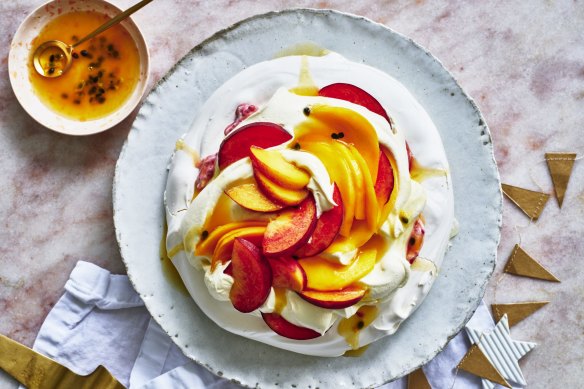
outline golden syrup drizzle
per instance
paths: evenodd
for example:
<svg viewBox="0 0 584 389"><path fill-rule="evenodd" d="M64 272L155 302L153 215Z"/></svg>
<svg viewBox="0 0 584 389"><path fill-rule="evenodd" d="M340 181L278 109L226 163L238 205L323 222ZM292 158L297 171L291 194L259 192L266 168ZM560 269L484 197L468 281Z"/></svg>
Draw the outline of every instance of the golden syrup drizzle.
<svg viewBox="0 0 584 389"><path fill-rule="evenodd" d="M363 355L367 349L368 349L369 345L365 345L356 349L348 350L342 355L345 357L359 357Z"/></svg>
<svg viewBox="0 0 584 389"><path fill-rule="evenodd" d="M273 58L280 58L290 56L304 55L308 56L321 57L326 55L330 53L330 51L320 46L313 42L305 42L303 43L299 43L283 49L276 54Z"/></svg>
<svg viewBox="0 0 584 389"><path fill-rule="evenodd" d="M284 308L287 304L286 292L286 288L280 288L274 287L275 297L275 303L274 312L281 314Z"/></svg>
<svg viewBox="0 0 584 389"><path fill-rule="evenodd" d="M179 139L176 143L176 147L175 145L176 150L179 150L183 151L189 155L192 159L195 166L199 164L200 162L200 157L199 153L188 145L183 139Z"/></svg>
<svg viewBox="0 0 584 389"><path fill-rule="evenodd" d="M338 327L339 334L344 337L347 342L351 347L352 350L357 350L359 347L359 336L361 331L372 323L378 315L379 309L376 305L366 305L359 308L359 309L353 316L341 320Z"/></svg>
<svg viewBox="0 0 584 389"><path fill-rule="evenodd" d="M421 182L427 179L435 177L446 177L447 171L443 169L428 168L421 165L419 163L414 157L412 160L412 166L410 174L412 179L418 182Z"/></svg>
<svg viewBox="0 0 584 389"><path fill-rule="evenodd" d="M167 225L168 224L164 223L163 233L160 244L160 249L159 251L161 263L161 268L164 275L169 284L173 286L183 294L188 295L188 292L184 284L180 275L172 263L172 262L169 255L166 248ZM171 254L174 250L175 252L176 247L171 250ZM180 246L180 249L182 249L182 245L178 245Z"/></svg>
<svg viewBox="0 0 584 389"><path fill-rule="evenodd" d="M308 59L305 55L301 59L301 68L300 68L298 85L290 90L290 92L303 96L317 96L319 89L316 85L311 76L309 68Z"/></svg>
<svg viewBox="0 0 584 389"><path fill-rule="evenodd" d="M220 196L217 202L211 215L210 215L205 223L205 228L209 233L218 227L232 222L232 217L231 212L233 205L236 203L224 193L220 195Z"/></svg>
<svg viewBox="0 0 584 389"><path fill-rule="evenodd" d="M360 249L360 251L371 250L376 250L377 253L376 258L376 262L379 262L387 251L389 247L389 240L385 238L379 234L374 234L368 242L363 245Z"/></svg>

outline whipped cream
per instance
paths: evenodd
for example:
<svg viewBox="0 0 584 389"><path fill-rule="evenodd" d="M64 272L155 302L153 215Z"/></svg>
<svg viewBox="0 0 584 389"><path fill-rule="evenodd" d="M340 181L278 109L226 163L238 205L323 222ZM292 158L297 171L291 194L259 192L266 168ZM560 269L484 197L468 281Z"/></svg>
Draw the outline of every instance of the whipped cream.
<svg viewBox="0 0 584 389"><path fill-rule="evenodd" d="M305 119L303 107L319 104L348 108L357 112L368 120L376 130L380 143L390 150L395 159L398 186L394 209L379 232L387 242L387 249L372 271L359 281L369 287L369 293L360 303L343 310L324 309L310 304L291 291L286 292L287 303L280 314L289 322L318 331L325 335L308 341L294 341L275 334L261 319L259 311L268 313L274 310L275 300L273 291L260 309L251 314L243 314L235 310L229 301L229 291L234 279L222 272L228 264L220 265L211 270L209 258L194 255L194 250L204 224L225 189L234 182L253 176L250 160L245 158L229 166L213 179L191 203L197 171L191 155L178 149L172 158L165 196L168 226L167 249L174 254L172 260L194 300L205 313L220 326L232 332L288 350L311 355L339 356L351 347L336 329L340 318L352 316L360 305L378 303L379 314L372 324L361 331L359 344L363 345L396 331L400 323L407 318L428 292L435 278L447 246L453 221L453 200L447 161L437 131L427 114L403 86L387 75L365 65L351 62L336 54L321 57L286 57L257 64L241 72L218 89L202 108L183 142L203 156L217 152L223 136L223 129L232 120L235 107L241 103L252 103L262 108L237 126L260 121L276 122L292 134L295 127ZM312 78L319 87L338 82L352 83L375 96L393 119L396 131L392 132L386 120L362 107L342 100L319 97L299 96L287 91L296 86L302 61L307 61ZM281 152L284 159L306 169L312 175L308 187L315 197L318 215L334 206L330 176L319 159L308 153L288 149ZM404 216L411 221L423 211L427 234L420 255L435 264L430 270L413 270L403 256L413 224L403 222ZM405 137L421 166L446 171L443 176L430 178L420 183L411 180L404 143ZM327 258L346 264L356 255L356 249L345 252L326 253ZM244 220L249 212L236 205L229 213L233 221Z"/></svg>

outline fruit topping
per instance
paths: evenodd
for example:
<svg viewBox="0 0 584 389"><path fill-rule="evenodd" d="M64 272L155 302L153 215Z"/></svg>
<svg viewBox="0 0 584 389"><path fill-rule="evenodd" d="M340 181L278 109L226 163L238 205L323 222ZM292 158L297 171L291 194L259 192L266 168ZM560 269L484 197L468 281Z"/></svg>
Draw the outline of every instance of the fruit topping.
<svg viewBox="0 0 584 389"><path fill-rule="evenodd" d="M217 159L217 153L209 155L202 159L196 166L199 170L199 172L195 182L195 187L196 191L201 191L213 177L215 172L215 167Z"/></svg>
<svg viewBox="0 0 584 389"><path fill-rule="evenodd" d="M354 85L345 83L335 83L322 88L318 91L319 96L335 98L353 103L364 107L375 113L376 113L383 117L390 123L390 118L381 104L372 96L367 92L360 88Z"/></svg>
<svg viewBox="0 0 584 389"><path fill-rule="evenodd" d="M259 308L265 301L269 295L272 283L272 275L270 266L266 259L261 253L259 248L249 241L240 238L236 238L233 246L232 263L232 276L234 281L230 291L230 299L235 309L244 313L249 313Z"/></svg>
<svg viewBox="0 0 584 389"><path fill-rule="evenodd" d="M277 184L259 171L255 170L254 175L258 186L265 196L274 202L284 205L291 206L298 205L308 196L309 192L307 189L289 189Z"/></svg>
<svg viewBox="0 0 584 389"><path fill-rule="evenodd" d="M255 183L247 183L230 188L225 191L225 194L238 204L243 207L250 210L264 213L267 212L274 212L283 208L282 205L275 203L263 194Z"/></svg>
<svg viewBox="0 0 584 389"><path fill-rule="evenodd" d="M349 286L341 290L333 291L326 291L306 290L299 293L302 298L312 304L323 308L332 309L342 309L353 305L360 301L365 296L366 290L357 286Z"/></svg>
<svg viewBox="0 0 584 389"><path fill-rule="evenodd" d="M273 277L272 282L273 287L278 288L287 288L298 292L303 290L306 286L307 281L305 272L304 271L297 261L290 257L282 256L284 257L268 257L268 261L272 270Z"/></svg>
<svg viewBox="0 0 584 389"><path fill-rule="evenodd" d="M382 150L379 155L379 160L378 171L376 180L375 185L375 191L379 205L382 206L386 204L389 200L394 186L394 176L393 169L388 158Z"/></svg>
<svg viewBox="0 0 584 389"><path fill-rule="evenodd" d="M409 238L407 248L406 259L412 264L418 256L422 247L425 233L424 225L421 219L417 219L414 224L413 229Z"/></svg>
<svg viewBox="0 0 584 389"><path fill-rule="evenodd" d="M344 265L333 263L324 258L318 257L313 257L301 259L298 262L305 272L308 280L307 287L310 289L322 291L329 291L340 290L358 281L372 270L376 262L376 258L377 250L373 249L361 251L350 264Z"/></svg>
<svg viewBox="0 0 584 389"><path fill-rule="evenodd" d="M259 247L261 244L266 227L262 226L256 227L245 227L236 229L222 236L218 241L212 256L212 265L213 269L218 263L226 263L231 258L235 241L238 238L243 238L247 241Z"/></svg>
<svg viewBox="0 0 584 389"><path fill-rule="evenodd" d="M294 254L299 257L310 257L319 254L327 248L334 240L337 236L342 223L344 210L341 195L339 189L335 183L334 185L333 200L337 205L330 210L323 213L317 221L315 228L307 243Z"/></svg>
<svg viewBox="0 0 584 389"><path fill-rule="evenodd" d="M307 340L316 338L321 336L321 334L311 329L295 325L287 321L279 313L262 313L262 318L271 329L278 334L284 337L297 340Z"/></svg>
<svg viewBox="0 0 584 389"><path fill-rule="evenodd" d="M276 150L266 150L256 146L250 147L250 157L252 161L254 169L261 173L276 184L288 189L302 189L307 185L310 179L310 175L302 169L298 168L293 164L285 160L280 152Z"/></svg>
<svg viewBox="0 0 584 389"><path fill-rule="evenodd" d="M316 223L316 205L313 197L309 196L296 207L289 207L280 212L276 218L268 223L264 236L262 245L264 254L270 256L277 256L290 255L306 243L314 230Z"/></svg>
<svg viewBox="0 0 584 389"><path fill-rule="evenodd" d="M265 148L276 146L289 141L292 137L286 130L277 124L266 122L258 122L245 125L234 131L226 138L222 142L219 150L218 159L219 168L222 170L231 164L241 159L249 156L250 148L253 145Z"/></svg>
<svg viewBox="0 0 584 389"><path fill-rule="evenodd" d="M244 103L237 106L235 113L235 117L233 122L226 127L224 131L224 135L227 135L233 131L239 124L253 113L257 111L258 108L254 105Z"/></svg>

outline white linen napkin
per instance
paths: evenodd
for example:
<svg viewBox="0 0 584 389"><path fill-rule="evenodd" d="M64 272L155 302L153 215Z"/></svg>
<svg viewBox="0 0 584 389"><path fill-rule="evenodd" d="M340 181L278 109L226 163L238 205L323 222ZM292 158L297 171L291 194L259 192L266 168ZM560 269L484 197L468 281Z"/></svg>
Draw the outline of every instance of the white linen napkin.
<svg viewBox="0 0 584 389"><path fill-rule="evenodd" d="M127 276L115 275L91 263L80 261L73 270L65 286L65 293L49 313L38 334L33 349L54 359L79 374L88 374L99 365L103 365L124 385L132 389L189 388L235 389L239 386L214 375L199 365L186 358L172 340L151 318L138 295L131 286ZM445 349L423 368L432 388L451 389L481 388L481 381L476 377L461 371L456 374L456 366L470 347L470 343L463 331L452 339ZM476 328L490 329L494 327L493 319L482 302L469 323ZM384 389L406 389L406 379L401 379L380 387Z"/></svg>

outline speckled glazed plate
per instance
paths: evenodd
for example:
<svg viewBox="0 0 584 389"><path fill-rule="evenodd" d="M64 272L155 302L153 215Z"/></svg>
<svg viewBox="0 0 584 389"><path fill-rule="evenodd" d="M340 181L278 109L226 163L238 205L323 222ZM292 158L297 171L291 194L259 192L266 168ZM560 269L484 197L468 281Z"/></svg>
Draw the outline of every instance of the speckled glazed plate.
<svg viewBox="0 0 584 389"><path fill-rule="evenodd" d="M149 96L140 111L118 161L114 185L114 218L118 241L129 276L153 317L173 339L186 355L217 374L250 387L275 388L375 387L403 376L433 358L470 318L478 305L494 268L501 223L501 198L498 174L488 129L478 109L453 78L433 56L409 39L366 19L333 11L294 10L256 16L218 33L193 50L173 68ZM450 163L455 199L455 214L461 228L444 260L440 274L425 301L395 334L374 343L361 358L323 358L303 356L275 348L234 335L221 329L205 316L190 297L175 285L161 265L159 250L164 228L163 192L165 187L168 163L177 139L188 130L198 110L215 89L235 74L248 66L271 58L283 49L308 41L340 53L351 60L365 63L385 71L406 86L428 112L441 134Z"/></svg>

